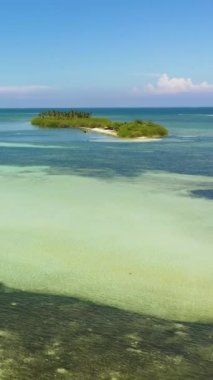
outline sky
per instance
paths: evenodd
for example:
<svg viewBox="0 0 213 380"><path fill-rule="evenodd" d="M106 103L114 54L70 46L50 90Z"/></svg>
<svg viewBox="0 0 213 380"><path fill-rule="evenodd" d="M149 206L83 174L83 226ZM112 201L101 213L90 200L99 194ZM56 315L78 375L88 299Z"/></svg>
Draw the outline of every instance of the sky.
<svg viewBox="0 0 213 380"><path fill-rule="evenodd" d="M34 0L0 0L0 107L136 107L213 106L213 0Z"/></svg>

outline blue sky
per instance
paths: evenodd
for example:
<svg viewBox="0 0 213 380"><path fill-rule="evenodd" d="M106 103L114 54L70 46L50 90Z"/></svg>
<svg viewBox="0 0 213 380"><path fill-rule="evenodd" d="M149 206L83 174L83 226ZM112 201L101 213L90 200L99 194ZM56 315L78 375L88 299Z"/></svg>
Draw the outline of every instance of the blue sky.
<svg viewBox="0 0 213 380"><path fill-rule="evenodd" d="M0 23L0 107L73 106L204 106L213 106L213 25L212 21L213 7L213 0L63 0L1 0Z"/></svg>

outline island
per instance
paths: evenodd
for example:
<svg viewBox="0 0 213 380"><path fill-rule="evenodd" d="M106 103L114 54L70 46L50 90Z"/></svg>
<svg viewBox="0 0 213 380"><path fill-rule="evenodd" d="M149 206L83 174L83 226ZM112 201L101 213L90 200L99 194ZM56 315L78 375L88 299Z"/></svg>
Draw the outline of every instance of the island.
<svg viewBox="0 0 213 380"><path fill-rule="evenodd" d="M112 121L106 118L96 117L92 116L92 114L88 112L84 112L76 110L63 111L50 110L41 113L30 121L33 125L45 128L79 128L85 132L89 130L93 131L107 134L113 136L122 138L137 139L142 139L159 138L164 137L168 135L168 130L164 127L158 124L151 121L142 120L138 120L127 122L116 121Z"/></svg>

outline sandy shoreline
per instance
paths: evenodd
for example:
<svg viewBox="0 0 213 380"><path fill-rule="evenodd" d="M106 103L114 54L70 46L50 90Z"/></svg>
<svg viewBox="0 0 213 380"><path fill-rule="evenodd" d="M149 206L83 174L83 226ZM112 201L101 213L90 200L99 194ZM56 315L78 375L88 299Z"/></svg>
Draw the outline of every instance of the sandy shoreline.
<svg viewBox="0 0 213 380"><path fill-rule="evenodd" d="M114 131L110 129L98 128L90 128L92 129L87 129L89 130L100 133L112 136L117 137L117 133Z"/></svg>
<svg viewBox="0 0 213 380"><path fill-rule="evenodd" d="M156 141L160 140L161 138L156 136L151 138L152 137L144 137L144 136L133 138L120 138L115 131L109 129L99 128L86 128L87 131L92 131L98 133L100 133L111 136L116 137L124 141L139 142L139 141L143 142Z"/></svg>

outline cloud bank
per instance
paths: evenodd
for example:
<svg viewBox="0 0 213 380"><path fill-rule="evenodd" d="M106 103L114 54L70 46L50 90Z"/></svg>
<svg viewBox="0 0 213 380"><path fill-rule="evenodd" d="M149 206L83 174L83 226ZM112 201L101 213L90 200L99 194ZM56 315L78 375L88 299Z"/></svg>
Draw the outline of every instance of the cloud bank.
<svg viewBox="0 0 213 380"><path fill-rule="evenodd" d="M37 93L39 93L48 89L48 86L38 85L29 85L25 86L0 86L0 95L17 95L15 96L22 95L31 95Z"/></svg>
<svg viewBox="0 0 213 380"><path fill-rule="evenodd" d="M170 77L166 74L160 75L156 84L148 84L142 89L139 87L134 87L132 92L136 95L150 94L159 95L168 94L195 93L208 93L213 92L213 85L205 81L197 84L193 83L192 78L174 77Z"/></svg>

